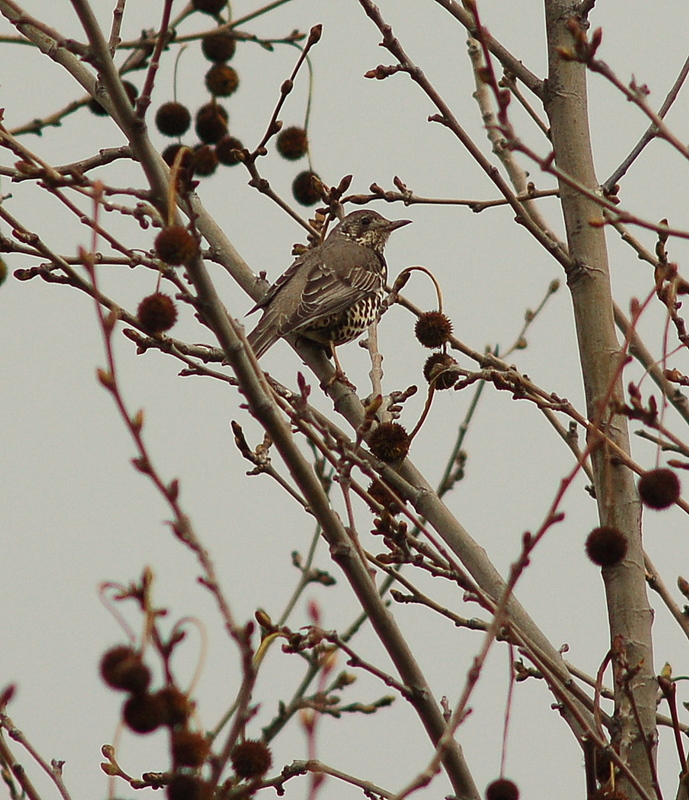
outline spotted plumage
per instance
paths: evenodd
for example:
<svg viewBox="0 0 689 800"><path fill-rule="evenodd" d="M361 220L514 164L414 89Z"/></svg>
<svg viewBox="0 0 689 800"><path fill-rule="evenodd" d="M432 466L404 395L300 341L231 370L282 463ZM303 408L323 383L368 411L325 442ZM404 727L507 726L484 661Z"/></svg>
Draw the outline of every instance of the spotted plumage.
<svg viewBox="0 0 689 800"><path fill-rule="evenodd" d="M332 347L354 340L378 317L385 294L387 268L383 253L388 238L393 230L407 224L409 220L389 221L375 211L361 210L351 213L333 229L323 243L301 255L269 289L252 311L263 310L263 315L248 338L258 358L282 336L295 333Z"/></svg>

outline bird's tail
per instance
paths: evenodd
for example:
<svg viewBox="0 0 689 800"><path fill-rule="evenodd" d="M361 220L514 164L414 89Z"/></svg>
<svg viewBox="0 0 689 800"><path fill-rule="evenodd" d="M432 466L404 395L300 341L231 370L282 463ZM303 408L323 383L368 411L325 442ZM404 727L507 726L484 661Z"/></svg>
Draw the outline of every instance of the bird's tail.
<svg viewBox="0 0 689 800"><path fill-rule="evenodd" d="M265 314L253 330L248 336L248 341L254 351L257 359L261 357L275 342L277 338L271 330L271 326L267 323Z"/></svg>

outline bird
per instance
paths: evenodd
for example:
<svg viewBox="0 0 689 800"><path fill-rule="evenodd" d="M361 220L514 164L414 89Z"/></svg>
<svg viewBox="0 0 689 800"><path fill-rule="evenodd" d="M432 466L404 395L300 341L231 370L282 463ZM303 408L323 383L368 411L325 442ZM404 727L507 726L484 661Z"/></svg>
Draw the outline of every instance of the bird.
<svg viewBox="0 0 689 800"><path fill-rule="evenodd" d="M393 231L412 222L406 219L390 221L373 210L358 210L348 214L330 233L322 243L300 255L267 291L249 313L262 310L264 314L247 338L258 359L280 338L295 333L328 347L340 370L334 347L357 339L377 318L386 295L387 267L384 257L385 244Z"/></svg>

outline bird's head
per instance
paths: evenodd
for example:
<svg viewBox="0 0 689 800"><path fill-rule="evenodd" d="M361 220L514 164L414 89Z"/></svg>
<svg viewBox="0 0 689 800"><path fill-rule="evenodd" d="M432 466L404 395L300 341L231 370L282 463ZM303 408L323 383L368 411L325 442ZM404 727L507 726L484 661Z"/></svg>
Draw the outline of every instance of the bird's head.
<svg viewBox="0 0 689 800"><path fill-rule="evenodd" d="M389 220L373 210L358 210L347 215L333 231L333 235L341 236L353 241L362 246L378 251L382 251L392 231L410 223L412 220Z"/></svg>

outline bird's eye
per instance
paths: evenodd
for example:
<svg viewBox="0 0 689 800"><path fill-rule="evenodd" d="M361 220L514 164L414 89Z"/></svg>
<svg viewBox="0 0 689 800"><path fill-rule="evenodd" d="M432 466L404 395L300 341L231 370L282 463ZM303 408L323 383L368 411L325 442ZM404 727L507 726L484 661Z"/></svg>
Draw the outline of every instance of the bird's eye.
<svg viewBox="0 0 689 800"><path fill-rule="evenodd" d="M372 217L367 215L367 216L362 217L361 220L362 225L366 226L370 225L372 221Z"/></svg>

